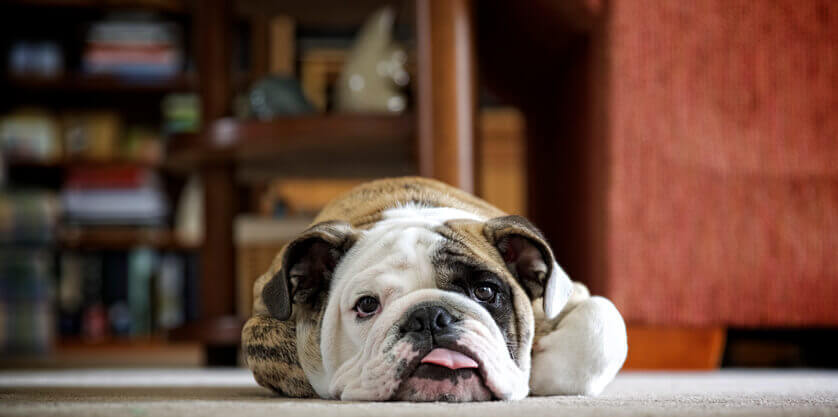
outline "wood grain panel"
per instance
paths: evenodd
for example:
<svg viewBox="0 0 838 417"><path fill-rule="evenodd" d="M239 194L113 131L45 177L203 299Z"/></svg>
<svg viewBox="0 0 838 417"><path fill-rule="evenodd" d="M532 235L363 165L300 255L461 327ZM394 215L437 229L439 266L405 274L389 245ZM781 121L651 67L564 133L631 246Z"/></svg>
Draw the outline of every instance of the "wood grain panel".
<svg viewBox="0 0 838 417"><path fill-rule="evenodd" d="M468 0L417 0L418 84L418 103L419 115L418 138L420 173L424 176L432 177L470 192L479 190L476 173L478 169L475 158L476 134L476 61L473 4Z"/></svg>

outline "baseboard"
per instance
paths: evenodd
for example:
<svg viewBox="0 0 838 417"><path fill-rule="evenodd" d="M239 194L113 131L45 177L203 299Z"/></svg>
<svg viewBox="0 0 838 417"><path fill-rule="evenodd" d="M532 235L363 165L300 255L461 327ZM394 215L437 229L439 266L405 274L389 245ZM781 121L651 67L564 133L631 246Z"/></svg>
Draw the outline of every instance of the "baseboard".
<svg viewBox="0 0 838 417"><path fill-rule="evenodd" d="M716 369L720 366L725 344L725 327L692 328L659 326L629 325L627 329L628 337L628 358L623 369L648 370L707 370Z"/></svg>

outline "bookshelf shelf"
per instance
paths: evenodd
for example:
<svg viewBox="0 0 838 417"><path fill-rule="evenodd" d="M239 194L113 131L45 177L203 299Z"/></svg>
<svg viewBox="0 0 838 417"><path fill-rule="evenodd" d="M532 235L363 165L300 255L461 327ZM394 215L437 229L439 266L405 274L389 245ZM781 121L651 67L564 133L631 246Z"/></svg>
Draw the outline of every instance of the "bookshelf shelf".
<svg viewBox="0 0 838 417"><path fill-rule="evenodd" d="M199 249L200 245L183 241L177 238L173 232L167 229L115 227L106 227L86 228L76 227L68 228L59 229L58 240L61 247L65 249L82 249L99 250L104 249L108 250L125 249L144 246L164 250L191 251Z"/></svg>
<svg viewBox="0 0 838 417"><path fill-rule="evenodd" d="M178 14L187 13L188 9L183 2L175 0L7 0L6 3L12 5L28 7L57 7L83 9L137 9Z"/></svg>
<svg viewBox="0 0 838 417"><path fill-rule="evenodd" d="M400 115L376 114L319 114L305 116L283 117L268 121L243 121L227 118L221 119L210 125L207 136L192 134L175 136L170 140L166 165L175 170L192 168L202 163L230 163L253 169L267 166L284 175L295 176L346 176L348 172L361 176L392 175L405 174L404 167L411 165L414 160L414 133L415 119L412 114Z"/></svg>
<svg viewBox="0 0 838 417"><path fill-rule="evenodd" d="M175 92L195 91L197 77L191 74L185 74L172 78L152 80L132 80L111 76L72 74L67 74L62 76L52 77L26 76L10 76L6 81L7 87L14 90L59 93L77 92L124 93L137 93L160 94Z"/></svg>
<svg viewBox="0 0 838 417"><path fill-rule="evenodd" d="M159 337L126 339L108 339L101 341L87 341L76 338L60 338L49 355L24 357L0 358L0 368L8 369L43 368L121 367L145 367L154 366L197 367L203 365L205 353L203 348L198 342L174 342Z"/></svg>
<svg viewBox="0 0 838 417"><path fill-rule="evenodd" d="M368 16L380 8L387 5L394 5L394 2L387 0L353 0L352 2L328 0L289 1L252 0L236 0L231 6L236 15L244 17L282 15L292 16L300 25L318 27L335 27L339 28L356 27L362 24ZM404 19L407 23L413 19L411 7L403 7L400 11L407 15Z"/></svg>
<svg viewBox="0 0 838 417"><path fill-rule="evenodd" d="M3 162L10 169L62 169L78 167L104 167L127 166L135 166L151 168L155 168L161 166L161 162L126 159L97 159L75 158L66 158L51 160L43 160L23 158L12 158Z"/></svg>
<svg viewBox="0 0 838 417"><path fill-rule="evenodd" d="M199 341L211 345L234 345L240 342L242 328L246 320L240 317L232 315L224 315L197 321L190 322L180 328L174 329L169 332L169 339L176 342Z"/></svg>

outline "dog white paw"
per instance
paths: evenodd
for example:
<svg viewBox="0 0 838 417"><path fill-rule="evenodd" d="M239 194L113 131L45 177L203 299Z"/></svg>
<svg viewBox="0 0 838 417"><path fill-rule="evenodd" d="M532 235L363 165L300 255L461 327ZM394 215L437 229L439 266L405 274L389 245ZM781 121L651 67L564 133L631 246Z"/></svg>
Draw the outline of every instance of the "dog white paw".
<svg viewBox="0 0 838 417"><path fill-rule="evenodd" d="M625 361L627 353L626 328L622 317L610 300L596 296L581 302L563 318L556 329L539 340L533 352L530 386L532 395L597 395L612 381Z"/></svg>

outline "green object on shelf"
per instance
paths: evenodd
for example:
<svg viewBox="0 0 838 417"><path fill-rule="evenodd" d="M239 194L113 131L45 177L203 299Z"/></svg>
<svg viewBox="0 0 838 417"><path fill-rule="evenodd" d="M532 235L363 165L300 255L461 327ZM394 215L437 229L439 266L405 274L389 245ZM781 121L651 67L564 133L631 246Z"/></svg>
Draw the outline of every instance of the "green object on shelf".
<svg viewBox="0 0 838 417"><path fill-rule="evenodd" d="M193 133L198 132L201 123L200 104L200 99L198 95L189 93L190 94L170 94L165 97L162 102L162 109L164 121L164 133L168 134L181 133Z"/></svg>
<svg viewBox="0 0 838 417"><path fill-rule="evenodd" d="M306 98L298 81L294 78L281 76L269 76L255 83L249 92L248 99L250 114L259 119L265 120L274 118L278 116L310 113L315 110L313 106Z"/></svg>

